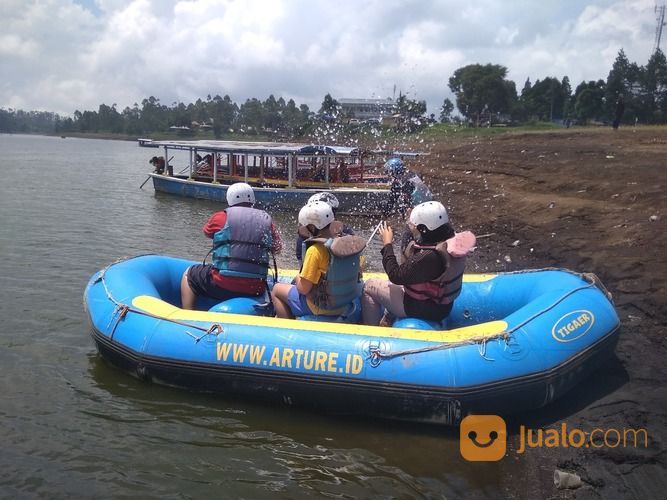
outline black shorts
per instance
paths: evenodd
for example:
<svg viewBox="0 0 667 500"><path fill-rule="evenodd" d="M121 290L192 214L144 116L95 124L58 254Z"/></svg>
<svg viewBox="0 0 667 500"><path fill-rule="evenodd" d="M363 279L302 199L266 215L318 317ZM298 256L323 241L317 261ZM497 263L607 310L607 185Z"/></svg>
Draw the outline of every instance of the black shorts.
<svg viewBox="0 0 667 500"><path fill-rule="evenodd" d="M212 274L213 266L209 264L198 264L190 267L187 272L187 277L188 283L195 295L208 297L222 301L244 295L237 292L233 292L220 287L213 281Z"/></svg>

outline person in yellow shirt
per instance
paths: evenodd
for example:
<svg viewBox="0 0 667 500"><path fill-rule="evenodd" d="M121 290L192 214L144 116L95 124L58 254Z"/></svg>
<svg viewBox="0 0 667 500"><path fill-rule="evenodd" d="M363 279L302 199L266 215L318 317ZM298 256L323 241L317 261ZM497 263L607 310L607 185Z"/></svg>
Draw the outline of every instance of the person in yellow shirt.
<svg viewBox="0 0 667 500"><path fill-rule="evenodd" d="M315 201L304 206L299 213L299 223L307 227L314 238L307 241L308 247L305 254L302 268L296 278L295 285L280 283L275 284L272 291L272 297L277 317L286 318L311 315L338 316L345 312L354 299L360 296L362 285L360 279L360 255L366 245L364 240L353 235L342 236L342 224L334 220L333 212L329 204L321 201Z"/></svg>

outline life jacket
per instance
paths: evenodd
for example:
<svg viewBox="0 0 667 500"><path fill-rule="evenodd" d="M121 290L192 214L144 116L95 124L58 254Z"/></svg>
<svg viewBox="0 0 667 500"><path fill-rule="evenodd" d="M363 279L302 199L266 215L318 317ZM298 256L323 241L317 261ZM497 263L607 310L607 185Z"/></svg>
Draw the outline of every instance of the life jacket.
<svg viewBox="0 0 667 500"><path fill-rule="evenodd" d="M357 236L346 235L332 238L311 238L305 241L306 248L315 243L322 243L329 253L329 265L326 272L321 278L318 284L313 287L308 297L318 308L331 311L338 310L351 303L356 298L361 295L363 286L361 279L360 257L366 245L365 240Z"/></svg>
<svg viewBox="0 0 667 500"><path fill-rule="evenodd" d="M227 217L225 226L214 234L213 240L212 263L222 276L266 279L269 265L269 255L271 251L273 242L271 229L272 223L271 217L264 211L247 207L230 207L225 210Z"/></svg>
<svg viewBox="0 0 667 500"><path fill-rule="evenodd" d="M450 304L458 297L461 292L466 256L471 251L475 244L475 237L471 232L467 231L458 234L446 241L433 246L420 245L413 241L409 243L405 251L406 258L411 258L417 251L430 250L435 251L441 258L445 266L445 271L439 276L433 280L417 284L403 285L406 294L415 299L425 301L429 300L442 305Z"/></svg>

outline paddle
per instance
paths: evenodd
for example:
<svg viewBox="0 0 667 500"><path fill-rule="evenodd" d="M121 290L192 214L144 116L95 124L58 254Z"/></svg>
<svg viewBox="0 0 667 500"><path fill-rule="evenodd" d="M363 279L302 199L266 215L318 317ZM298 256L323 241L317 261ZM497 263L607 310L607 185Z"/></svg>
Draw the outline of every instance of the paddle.
<svg viewBox="0 0 667 500"><path fill-rule="evenodd" d="M151 175L148 175L145 181L140 185L139 189L142 189L145 184L151 179ZM165 165L165 169L166 169L169 162L175 157L173 156L169 158ZM188 168L190 167L185 167Z"/></svg>
<svg viewBox="0 0 667 500"><path fill-rule="evenodd" d="M151 179L151 176L149 175L144 182L140 185L139 189L142 189L145 184Z"/></svg>
<svg viewBox="0 0 667 500"><path fill-rule="evenodd" d="M380 221L376 226L372 233L371 234L367 242L366 246L368 246L379 229L383 221Z"/></svg>

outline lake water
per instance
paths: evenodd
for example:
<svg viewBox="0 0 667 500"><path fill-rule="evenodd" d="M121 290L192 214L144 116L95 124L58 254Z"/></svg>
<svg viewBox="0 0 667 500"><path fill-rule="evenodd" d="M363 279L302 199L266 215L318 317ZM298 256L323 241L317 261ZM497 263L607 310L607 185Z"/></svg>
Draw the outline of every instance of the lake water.
<svg viewBox="0 0 667 500"><path fill-rule="evenodd" d="M503 463L467 463L458 454L458 430L327 417L294 409L274 408L151 385L135 379L105 363L96 353L82 304L82 295L86 282L95 271L122 257L148 253L161 253L201 260L211 245L201 232L201 226L220 205L154 193L150 181L141 191L154 150L141 148L131 142L0 134L0 276L3 282L0 291L0 496L6 498L126 497L195 498L215 497L286 498L317 496L357 498L388 497L498 496ZM278 265L293 267L294 216L276 217L287 248ZM375 221L358 219L349 221L363 235L368 235ZM379 269L379 259L369 257L371 268ZM378 255L376 246L368 255Z"/></svg>

